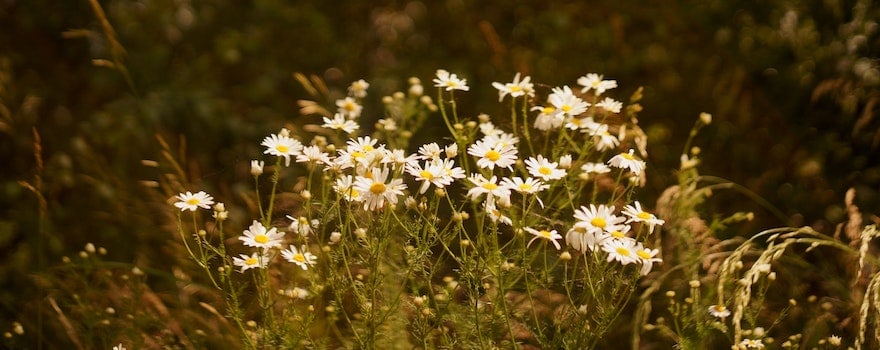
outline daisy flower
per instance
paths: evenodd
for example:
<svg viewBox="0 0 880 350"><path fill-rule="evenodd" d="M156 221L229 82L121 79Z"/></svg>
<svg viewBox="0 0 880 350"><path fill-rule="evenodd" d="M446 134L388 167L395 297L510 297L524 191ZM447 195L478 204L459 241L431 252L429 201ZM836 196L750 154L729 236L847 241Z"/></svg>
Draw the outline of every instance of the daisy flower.
<svg viewBox="0 0 880 350"><path fill-rule="evenodd" d="M605 124L596 123L587 129L581 131L594 137L594 147L600 152L608 149L612 149L618 146L620 141L616 136L610 134L608 130L609 126Z"/></svg>
<svg viewBox="0 0 880 350"><path fill-rule="evenodd" d="M242 273L247 270L253 268L265 268L268 264L271 257L266 254L262 254L255 252L249 256L245 254L241 254L237 257L233 257L233 264L236 266L241 268L240 271Z"/></svg>
<svg viewBox="0 0 880 350"><path fill-rule="evenodd" d="M303 146L298 140L289 137L289 136L281 134L272 134L264 139L261 145L268 148L263 153L285 158L285 166L289 166L290 162L290 156L295 156L302 150Z"/></svg>
<svg viewBox="0 0 880 350"><path fill-rule="evenodd" d="M563 170L558 168L558 163L555 162L551 162L542 155L538 155L537 158L531 157L525 160L528 172L532 175L547 181L560 179L566 176L566 172Z"/></svg>
<svg viewBox="0 0 880 350"><path fill-rule="evenodd" d="M431 143L425 144L419 147L416 158L423 160L432 160L439 159L442 151L437 143L433 142Z"/></svg>
<svg viewBox="0 0 880 350"><path fill-rule="evenodd" d="M504 133L504 130L501 129L496 127L491 121L487 121L480 123L478 126L480 130L481 133L486 136L491 136L498 135Z"/></svg>
<svg viewBox="0 0 880 350"><path fill-rule="evenodd" d="M199 208L208 209L214 204L213 197L205 192L204 191L200 191L194 194L188 191L187 192L178 194L175 198L179 200L178 202L174 203L174 206L178 208L182 211L190 210L191 211L195 211Z"/></svg>
<svg viewBox="0 0 880 350"><path fill-rule="evenodd" d="M457 167L453 164L455 163L454 159L445 159L438 162L437 165L443 170L442 177L446 178L447 186L457 179L461 179L466 177L465 172L459 167Z"/></svg>
<svg viewBox="0 0 880 350"><path fill-rule="evenodd" d="M579 222L566 233L565 240L567 244L577 251L585 252L587 250L593 251L597 250L602 243L609 238L608 234L600 230L596 231L592 230L588 230L587 226Z"/></svg>
<svg viewBox="0 0 880 350"><path fill-rule="evenodd" d="M652 249L643 247L641 244L637 244L635 252L638 259L642 266L640 271L640 275L645 276L651 271L653 267L653 263L658 262L656 263L662 262L662 259L656 257L659 253L659 249Z"/></svg>
<svg viewBox="0 0 880 350"><path fill-rule="evenodd" d="M586 117L566 116L564 120L565 122L565 127L571 130L585 129L589 130L597 127L597 124L592 117L588 116Z"/></svg>
<svg viewBox="0 0 880 350"><path fill-rule="evenodd" d="M433 184L441 189L452 182L446 177L444 177L445 173L444 169L437 164L426 161L424 166L410 164L405 167L405 171L414 177L418 181L422 182L418 193L422 194L426 192L430 184Z"/></svg>
<svg viewBox="0 0 880 350"><path fill-rule="evenodd" d="M628 153L621 153L611 158L608 162L609 165L619 168L624 169L628 169L635 175L639 175L644 169L646 165L645 162L635 157L634 150L630 149Z"/></svg>
<svg viewBox="0 0 880 350"><path fill-rule="evenodd" d="M744 348L759 349L764 349L765 347L761 339L743 339L740 343L739 345Z"/></svg>
<svg viewBox="0 0 880 350"><path fill-rule="evenodd" d="M533 178L528 178L524 179L519 177L512 177L508 178L504 178L501 180L501 184L506 187L517 192L527 194L534 194L549 188L549 185L543 183L541 180Z"/></svg>
<svg viewBox="0 0 880 350"><path fill-rule="evenodd" d="M332 119L323 116L323 123L322 127L331 129L336 130L343 130L345 133L350 134L359 129L359 125L355 122L351 120L345 118L344 114L336 113Z"/></svg>
<svg viewBox="0 0 880 350"><path fill-rule="evenodd" d="M338 155L335 159L335 163L343 169L354 167L357 165L365 166L376 165L385 161L388 154L383 145L376 146L377 140L367 136L354 139L348 140L346 149L338 150Z"/></svg>
<svg viewBox="0 0 880 350"><path fill-rule="evenodd" d="M610 232L616 230L619 224L623 222L625 218L616 216L612 213L616 207L612 206L608 206L601 204L597 207L593 204L588 208L584 206L574 212L574 218L588 230L594 232L599 231Z"/></svg>
<svg viewBox="0 0 880 350"><path fill-rule="evenodd" d="M466 79L459 79L456 74L451 74L447 71L442 69L438 69L436 73L436 78L432 80L435 84L435 87L445 88L446 91L460 90L465 91L469 90Z"/></svg>
<svg viewBox="0 0 880 350"><path fill-rule="evenodd" d="M388 183L384 182L388 179L389 172L389 168L382 168L373 168L371 172L372 178L361 176L357 177L354 184L354 189L360 192L364 202L364 210L379 210L384 208L386 200L393 206L398 202L398 196L403 196L403 190L407 188L402 179L396 178L391 179Z"/></svg>
<svg viewBox="0 0 880 350"><path fill-rule="evenodd" d="M358 190L354 188L353 183L354 181L352 175L345 175L337 178L333 187L336 192L340 195L346 200L350 202L356 202L362 200L361 194Z"/></svg>
<svg viewBox="0 0 880 350"><path fill-rule="evenodd" d="M631 226L627 225L619 225L612 230L607 233L609 233L609 237L615 239L623 239L628 238L627 233L631 230Z"/></svg>
<svg viewBox="0 0 880 350"><path fill-rule="evenodd" d="M612 240L605 240L601 245L602 250L609 254L607 260L609 262L616 261L624 265L639 262L636 252L635 242L632 240L620 240L614 239Z"/></svg>
<svg viewBox="0 0 880 350"><path fill-rule="evenodd" d="M526 95L530 96L534 96L533 84L529 82L531 77L527 76L520 81L520 73L516 73L513 82L504 84L497 82L493 82L492 86L499 90L499 103L503 100L505 96L509 95L513 98Z"/></svg>
<svg viewBox="0 0 880 350"><path fill-rule="evenodd" d="M568 86L564 86L561 88L557 87L552 89L551 93L548 97L548 101L552 106L568 116L576 116L585 112L590 105L590 104L577 97Z"/></svg>
<svg viewBox="0 0 880 350"><path fill-rule="evenodd" d="M501 212L494 204L484 203L484 208L489 217L493 222L505 224L512 227L512 220Z"/></svg>
<svg viewBox="0 0 880 350"><path fill-rule="evenodd" d="M469 177L469 181L475 186L468 191L467 195L473 200L483 194L487 194L486 201L487 206L494 206L496 197L498 198L503 202L509 202L510 190L504 186L499 186L496 176L492 176L490 179L486 179L482 174L474 174Z"/></svg>
<svg viewBox="0 0 880 350"><path fill-rule="evenodd" d="M298 250L294 245L290 245L289 248L281 251L281 254L284 259L299 266L304 270L308 270L309 267L315 265L317 261L317 257L312 254L308 252L305 245L302 245Z"/></svg>
<svg viewBox="0 0 880 350"><path fill-rule="evenodd" d="M605 92L607 90L612 89L617 87L617 82L614 80L603 80L603 76L595 73L591 73L579 78L577 81L578 84L582 86L581 93L585 93L591 90L594 90L595 95L598 96Z"/></svg>
<svg viewBox="0 0 880 350"><path fill-rule="evenodd" d="M659 219L653 214L643 211L641 205L637 200L633 204L623 207L622 213L630 218L625 223L639 222L647 224L649 233L653 232L656 225L663 225L666 221Z"/></svg>
<svg viewBox="0 0 880 350"><path fill-rule="evenodd" d="M501 185L509 189L522 194L535 194L548 188L549 188L549 185L545 184L539 179L531 178L523 179L519 177L513 177L509 178L501 178ZM536 194L536 198L543 209L544 206L543 201Z"/></svg>
<svg viewBox="0 0 880 350"><path fill-rule="evenodd" d="M360 79L352 83L348 88L348 93L353 96L357 98L362 98L366 97L367 93L367 89L369 88L370 84L363 79Z"/></svg>
<svg viewBox="0 0 880 350"><path fill-rule="evenodd" d="M482 140L490 145L494 148L508 148L513 147L519 142L519 138L514 135L515 134L501 132L496 134L488 135L484 136Z"/></svg>
<svg viewBox="0 0 880 350"><path fill-rule="evenodd" d="M416 164L418 159L416 154L407 155L405 151L401 149L394 149L389 151L385 149L385 157L380 162L384 164L390 163L394 164L398 166L405 166L409 164Z"/></svg>
<svg viewBox="0 0 880 350"><path fill-rule="evenodd" d="M511 145L505 146L497 146L492 144L491 140L482 139L477 141L468 148L468 154L478 158L477 165L482 168L494 169L495 166L511 169L512 165L516 162L518 150Z"/></svg>
<svg viewBox="0 0 880 350"><path fill-rule="evenodd" d="M321 151L320 147L315 145L304 147L300 154L296 155L296 162L310 162L316 164L327 164L331 163L331 159L330 159L328 154Z"/></svg>
<svg viewBox="0 0 880 350"><path fill-rule="evenodd" d="M717 304L713 305L708 308L708 312L713 316L719 318L724 318L730 316L731 312L730 311L726 306Z"/></svg>
<svg viewBox="0 0 880 350"><path fill-rule="evenodd" d="M608 112L617 114L621 112L622 107L622 103L611 98L606 97L600 102L595 105L601 108Z"/></svg>
<svg viewBox="0 0 880 350"><path fill-rule="evenodd" d="M291 232L296 233L304 237L309 235L320 223L318 219L309 220L305 217L301 217L295 218L289 215L285 215L291 222L288 228Z"/></svg>
<svg viewBox="0 0 880 350"><path fill-rule="evenodd" d="M559 128L564 123L564 113L552 106L536 106L531 108L532 111L539 111L539 113L536 117L535 121L533 125L538 130L546 131Z"/></svg>
<svg viewBox="0 0 880 350"><path fill-rule="evenodd" d="M531 243L537 239L544 239L550 241L555 246L557 250L561 249L560 243L556 240L564 238L558 234L556 230L538 230L528 227L524 227L524 230L535 236L528 242L527 247L531 245Z"/></svg>
<svg viewBox="0 0 880 350"><path fill-rule="evenodd" d="M597 163L589 162L582 165L581 169L584 173L591 174L603 174L608 173L612 170L608 166L603 163Z"/></svg>
<svg viewBox="0 0 880 350"><path fill-rule="evenodd" d="M281 242L285 234L284 232L280 232L275 228L268 229L255 219L251 226L247 229L243 231L243 235L238 238L244 243L244 245L258 248L267 249L281 246Z"/></svg>
<svg viewBox="0 0 880 350"><path fill-rule="evenodd" d="M350 97L346 97L343 99L337 100L335 103L338 108L338 113L339 113L345 116L349 119L357 119L361 114L363 108L354 98Z"/></svg>

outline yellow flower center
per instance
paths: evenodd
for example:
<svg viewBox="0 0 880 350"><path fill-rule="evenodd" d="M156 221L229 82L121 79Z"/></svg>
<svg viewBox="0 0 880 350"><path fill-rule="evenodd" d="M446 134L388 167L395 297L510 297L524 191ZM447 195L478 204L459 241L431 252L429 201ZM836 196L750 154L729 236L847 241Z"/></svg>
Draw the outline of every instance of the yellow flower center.
<svg viewBox="0 0 880 350"><path fill-rule="evenodd" d="M595 227L604 228L607 224L606 220L605 219L600 217L596 217L591 220L590 223L592 225Z"/></svg>
<svg viewBox="0 0 880 350"><path fill-rule="evenodd" d="M568 112L569 112L574 108L570 105L563 105L561 108L562 111L567 113Z"/></svg>
<svg viewBox="0 0 880 350"><path fill-rule="evenodd" d="M357 151L353 152L350 155L353 160L357 160L357 159L365 157L365 153Z"/></svg>
<svg viewBox="0 0 880 350"><path fill-rule="evenodd" d="M637 253L638 257L639 257L643 259L650 259L651 257L651 256L648 251L644 250L638 250Z"/></svg>
<svg viewBox="0 0 880 350"><path fill-rule="evenodd" d="M547 115L552 114L555 110L555 108L553 107L545 107L542 109L542 113Z"/></svg>
<svg viewBox="0 0 880 350"><path fill-rule="evenodd" d="M433 175L430 171L426 170L422 170L421 172L420 170L419 176L422 178L430 181L431 180L435 177Z"/></svg>
<svg viewBox="0 0 880 350"><path fill-rule="evenodd" d="M187 200L186 199L186 203L190 205L198 205L200 202L201 201L197 198L191 198Z"/></svg>
<svg viewBox="0 0 880 350"><path fill-rule="evenodd" d="M510 87L510 91L512 92L516 92L521 91L521 87L518 85L514 85Z"/></svg>
<svg viewBox="0 0 880 350"><path fill-rule="evenodd" d="M544 166L540 166L542 167L539 167L538 172L543 175L550 175L552 171L549 167Z"/></svg>
<svg viewBox="0 0 880 350"><path fill-rule="evenodd" d="M547 238L549 239L551 236L551 232L545 230L538 231L542 237Z"/></svg>
<svg viewBox="0 0 880 350"><path fill-rule="evenodd" d="M497 161L500 159L501 155L498 151L494 150L489 150L485 155L486 158L493 162Z"/></svg>
<svg viewBox="0 0 880 350"><path fill-rule="evenodd" d="M532 190L533 188L532 184L524 183L519 185L519 189L522 191L527 192Z"/></svg>
<svg viewBox="0 0 880 350"><path fill-rule="evenodd" d="M619 247L614 250L620 255L623 256L630 256L631 253L630 250L624 247Z"/></svg>
<svg viewBox="0 0 880 350"><path fill-rule="evenodd" d="M244 261L245 264L249 266L256 265L258 264L258 259L253 257L250 257Z"/></svg>
<svg viewBox="0 0 880 350"><path fill-rule="evenodd" d="M345 103L343 108L345 109L345 110L350 112L355 110L356 108L354 104L350 102L346 103Z"/></svg>
<svg viewBox="0 0 880 350"><path fill-rule="evenodd" d="M497 185L493 183L485 183L480 186L483 188L489 190L494 190L498 188L498 185Z"/></svg>
<svg viewBox="0 0 880 350"><path fill-rule="evenodd" d="M381 194L385 192L386 190L386 185L383 183L378 182L374 183L370 186L369 191L375 194Z"/></svg>
<svg viewBox="0 0 880 350"><path fill-rule="evenodd" d="M652 215L649 213L642 211L643 212L639 212L636 216L640 219L644 220L648 220L652 218Z"/></svg>
<svg viewBox="0 0 880 350"><path fill-rule="evenodd" d="M289 147L288 147L285 145L277 145L276 148L277 151L283 154L285 154L289 152Z"/></svg>
<svg viewBox="0 0 880 350"><path fill-rule="evenodd" d="M632 154L626 153L621 153L620 156L627 160L634 160L635 158Z"/></svg>
<svg viewBox="0 0 880 350"><path fill-rule="evenodd" d="M591 84L592 88L597 89L601 86L600 85L601 81L597 80L595 80L591 82Z"/></svg>
<svg viewBox="0 0 880 350"><path fill-rule="evenodd" d="M261 244L265 244L265 243L269 242L269 237L261 234L254 237L254 241Z"/></svg>
<svg viewBox="0 0 880 350"><path fill-rule="evenodd" d="M611 231L611 236L615 237L616 238L621 238L625 237L624 233L620 231L613 231L612 233Z"/></svg>
<svg viewBox="0 0 880 350"><path fill-rule="evenodd" d="M726 311L726 307L722 305L715 305L713 307L716 312L721 313L725 311Z"/></svg>
<svg viewBox="0 0 880 350"><path fill-rule="evenodd" d="M374 150L375 148L373 146L369 145L364 145L362 148L364 151L369 152Z"/></svg>
<svg viewBox="0 0 880 350"><path fill-rule="evenodd" d="M294 254L292 258L294 260L297 262L303 263L306 262L306 258L305 258L304 254L300 253L296 254Z"/></svg>

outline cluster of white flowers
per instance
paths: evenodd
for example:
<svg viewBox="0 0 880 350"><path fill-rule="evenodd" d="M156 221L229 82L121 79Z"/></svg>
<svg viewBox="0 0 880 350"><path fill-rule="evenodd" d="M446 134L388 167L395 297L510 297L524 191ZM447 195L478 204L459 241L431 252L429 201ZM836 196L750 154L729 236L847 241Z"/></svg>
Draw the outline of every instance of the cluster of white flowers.
<svg viewBox="0 0 880 350"><path fill-rule="evenodd" d="M574 212L575 223L565 236L566 241L573 249L584 252L589 251L595 252L600 251L606 253L608 262L615 261L623 265L638 263L642 264L641 274L645 275L650 272L655 262L660 262L661 258L656 258L660 250L647 248L630 235L631 223L640 223L647 226L647 233L652 233L656 225L661 225L665 222L659 219L653 214L643 211L640 203L637 201L622 210L623 216L614 215L615 207L602 204L598 205L590 204L589 208L584 206Z"/></svg>
<svg viewBox="0 0 880 350"><path fill-rule="evenodd" d="M520 194L524 202L533 200L543 206L542 193L558 182L587 178L611 172L613 166L629 177L641 176L646 165L632 149L612 155L606 162L592 162L579 156L575 161L570 153L553 157L541 153L520 158L520 138L516 132L509 133L494 125L484 114L476 126L482 136L466 145L466 154L472 156L477 171L468 175L456 162L470 161L459 155L459 142L442 146L435 142L421 145L416 153L408 154L405 150L392 148L373 137L353 135L359 130L357 120L364 111L361 101L367 95L368 83L359 79L348 88L348 96L334 102L338 108L333 118L323 117L323 126L329 133L348 137L344 147L328 147L326 140L305 146L285 129L264 139L265 154L277 157L278 164L289 168L292 158L297 163L307 163L310 169L321 169L339 198L366 211L393 210L409 192L407 183L416 184L418 195L423 195L432 187L441 192L457 181L468 187L467 198L481 203L485 213L493 222L514 226L509 210L512 193ZM544 104L530 108L536 112L533 128L543 132L574 130L584 134L598 155L618 149L624 136L622 126L617 136L611 133L611 126L602 122L621 111L622 103L608 97L600 100L600 95L617 86L617 82L592 73L578 79L580 95L567 86L553 87ZM578 252L606 252L608 261L616 261L624 265L638 263L642 265L641 274L647 274L658 259L659 250L647 248L628 235L631 223L640 223L650 232L664 221L642 210L640 203L635 202L623 209L622 216L614 215L614 206L590 204L575 211L574 217L577 221L565 236L565 242ZM239 238L245 246L257 248L251 255L242 254L232 260L243 271L252 268L264 268L284 244L285 232L255 220ZM535 99L536 93L530 77L517 73L511 83L493 83L502 102L507 95L514 99ZM437 71L434 84L441 92L468 91L467 80L441 69ZM315 264L316 257L308 252L307 245L291 246L279 252L285 259L305 269ZM182 210L209 208L214 199L204 192L179 194L175 205ZM318 226L317 219L287 216L292 222L288 230L306 237ZM549 241L559 250L562 236L551 228L518 227L536 238ZM261 176L265 162L254 159L251 163L251 174ZM571 174L572 163L578 163L581 174ZM410 89L410 93L421 94L421 84L417 89ZM386 129L393 119L382 119ZM592 90L593 96L583 95Z"/></svg>

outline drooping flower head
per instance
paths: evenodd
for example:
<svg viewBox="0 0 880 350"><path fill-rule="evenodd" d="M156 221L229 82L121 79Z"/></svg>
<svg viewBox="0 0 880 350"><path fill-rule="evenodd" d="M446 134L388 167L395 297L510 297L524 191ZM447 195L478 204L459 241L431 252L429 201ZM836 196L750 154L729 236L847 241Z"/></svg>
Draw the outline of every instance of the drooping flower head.
<svg viewBox="0 0 880 350"><path fill-rule="evenodd" d="M527 246L530 246L532 242L538 239L543 239L551 242L555 246L557 250L561 249L560 243L556 240L564 238L558 234L556 230L547 230L545 229L539 230L529 227L525 227L524 230L535 236L528 242Z"/></svg>
<svg viewBox="0 0 880 350"><path fill-rule="evenodd" d="M644 161L637 158L634 154L634 150L630 149L628 153L621 153L611 158L608 162L609 165L619 168L623 169L627 169L635 175L640 175L644 169L646 165Z"/></svg>

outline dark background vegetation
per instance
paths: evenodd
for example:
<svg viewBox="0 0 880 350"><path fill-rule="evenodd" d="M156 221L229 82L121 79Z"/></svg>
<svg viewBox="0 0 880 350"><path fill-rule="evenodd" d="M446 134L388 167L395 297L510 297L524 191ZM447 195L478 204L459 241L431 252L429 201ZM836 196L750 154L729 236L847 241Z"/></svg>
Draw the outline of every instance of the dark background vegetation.
<svg viewBox="0 0 880 350"><path fill-rule="evenodd" d="M695 141L702 149L702 173L726 178L760 195L774 210L737 191L719 192L705 209L707 216L753 211L757 219L733 232L746 235L764 228L788 225L811 225L829 234L844 217L843 196L848 187L857 188L857 203L867 213L877 213L880 200L880 120L876 115L880 80L878 9L872 1L642 1L623 4L617 1L283 1L113 0L100 2L124 52L114 48L89 1L0 0L0 257L0 329L19 319L34 337L41 322L36 315L45 312L46 277L64 256L75 256L88 241L108 248L108 260L130 262L168 272L173 262L167 218L161 214L165 199L139 182L158 179L160 170L142 165L141 159L159 159L158 134L168 140L189 174L190 190L205 189L230 203L236 199L233 183L247 180L247 161L259 155L258 140L282 126L298 124L297 100L307 95L291 76L294 72L319 75L338 91L361 77L372 83L365 115L370 119L381 114L379 98L405 86L406 77L415 76L428 83L435 70L443 67L468 79L472 92L459 94L465 115L505 113L490 82L510 80L516 71L548 85L572 85L580 75L597 71L621 86L613 94L623 100L639 86L646 88L640 123L649 135L649 183L640 195L651 200L675 182L675 171L687 133L700 112L713 113L714 121ZM35 160L35 130L41 140L41 165ZM172 290L175 284L158 279L153 288Z"/></svg>

